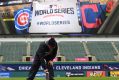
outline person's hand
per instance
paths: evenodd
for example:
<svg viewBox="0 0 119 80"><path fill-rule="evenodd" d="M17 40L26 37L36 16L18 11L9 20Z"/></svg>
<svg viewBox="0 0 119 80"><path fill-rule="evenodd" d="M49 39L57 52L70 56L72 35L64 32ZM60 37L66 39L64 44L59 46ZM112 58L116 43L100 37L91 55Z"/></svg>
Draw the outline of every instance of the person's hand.
<svg viewBox="0 0 119 80"><path fill-rule="evenodd" d="M53 61L50 60L48 63L49 65L53 65Z"/></svg>
<svg viewBox="0 0 119 80"><path fill-rule="evenodd" d="M45 69L44 72L47 73L48 71L48 69Z"/></svg>

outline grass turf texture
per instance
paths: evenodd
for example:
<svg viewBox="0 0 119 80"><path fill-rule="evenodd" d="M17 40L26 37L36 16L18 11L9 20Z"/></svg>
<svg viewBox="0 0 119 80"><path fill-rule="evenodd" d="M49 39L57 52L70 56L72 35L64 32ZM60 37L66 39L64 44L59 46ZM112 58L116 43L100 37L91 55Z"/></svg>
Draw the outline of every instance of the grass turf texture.
<svg viewBox="0 0 119 80"><path fill-rule="evenodd" d="M82 77L58 77L60 78L55 78L55 80L119 80L119 77L88 77L90 78ZM0 80L26 80L26 78L0 78ZM46 79L40 78L36 78L33 80L44 80Z"/></svg>

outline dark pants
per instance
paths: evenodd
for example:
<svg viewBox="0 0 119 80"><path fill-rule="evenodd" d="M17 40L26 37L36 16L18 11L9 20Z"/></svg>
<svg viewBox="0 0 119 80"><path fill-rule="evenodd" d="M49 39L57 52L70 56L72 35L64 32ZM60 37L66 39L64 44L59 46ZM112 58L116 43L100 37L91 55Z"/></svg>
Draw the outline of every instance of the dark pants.
<svg viewBox="0 0 119 80"><path fill-rule="evenodd" d="M39 60L41 61L37 60L34 60L33 64L32 65L29 73L28 76L27 80L33 80L34 79L36 74L38 71L40 66L42 65L44 69L48 69L49 73L49 78L52 79L53 79L54 76L53 65L48 63L48 61L44 59Z"/></svg>

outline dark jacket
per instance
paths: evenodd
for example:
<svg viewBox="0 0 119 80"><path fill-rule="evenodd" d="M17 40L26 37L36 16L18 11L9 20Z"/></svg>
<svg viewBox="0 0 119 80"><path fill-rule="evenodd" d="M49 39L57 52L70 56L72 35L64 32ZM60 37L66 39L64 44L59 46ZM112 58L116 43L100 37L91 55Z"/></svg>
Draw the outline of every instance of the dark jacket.
<svg viewBox="0 0 119 80"><path fill-rule="evenodd" d="M51 52L48 46L45 42L41 42L43 43L40 43L40 45L36 53L35 60L39 60L43 58L47 60L47 61L52 60L56 57L57 53L57 49L58 49L57 43L56 42L56 46Z"/></svg>

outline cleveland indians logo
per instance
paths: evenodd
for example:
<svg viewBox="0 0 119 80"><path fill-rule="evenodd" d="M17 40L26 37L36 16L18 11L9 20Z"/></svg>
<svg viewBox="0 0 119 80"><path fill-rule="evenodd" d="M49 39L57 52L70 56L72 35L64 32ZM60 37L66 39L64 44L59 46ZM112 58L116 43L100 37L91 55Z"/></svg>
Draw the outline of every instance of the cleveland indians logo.
<svg viewBox="0 0 119 80"><path fill-rule="evenodd" d="M15 28L17 28L19 30L23 30L27 28L28 28L30 15L30 10L28 9L22 9L18 11L17 12L15 16Z"/></svg>

